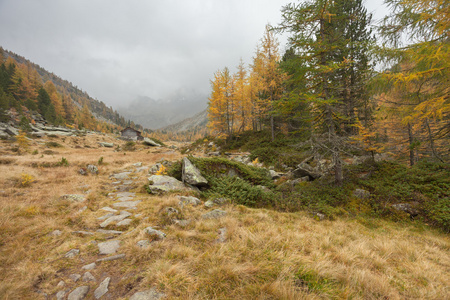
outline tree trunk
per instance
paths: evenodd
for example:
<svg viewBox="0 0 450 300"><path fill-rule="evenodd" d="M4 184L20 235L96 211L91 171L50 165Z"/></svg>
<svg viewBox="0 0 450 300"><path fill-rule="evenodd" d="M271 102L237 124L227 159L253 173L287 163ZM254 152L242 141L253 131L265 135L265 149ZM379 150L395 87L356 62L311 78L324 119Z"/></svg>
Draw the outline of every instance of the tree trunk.
<svg viewBox="0 0 450 300"><path fill-rule="evenodd" d="M413 134L412 132L412 128L410 123L407 124L408 128L409 144L410 162L410 166L413 166L415 162L414 149L414 144L413 146L414 140Z"/></svg>
<svg viewBox="0 0 450 300"><path fill-rule="evenodd" d="M427 129L429 142L430 143L430 147L432 151L434 157L438 159L439 161L444 162L437 152L434 144L434 140L432 134L430 126L428 119L427 117L425 120L425 124Z"/></svg>

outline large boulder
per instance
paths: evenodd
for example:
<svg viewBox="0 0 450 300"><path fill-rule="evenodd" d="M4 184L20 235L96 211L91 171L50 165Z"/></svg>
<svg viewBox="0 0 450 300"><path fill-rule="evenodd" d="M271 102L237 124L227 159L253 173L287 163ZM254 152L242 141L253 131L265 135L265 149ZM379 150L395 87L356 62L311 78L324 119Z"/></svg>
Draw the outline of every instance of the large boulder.
<svg viewBox="0 0 450 300"><path fill-rule="evenodd" d="M397 210L400 211L406 212L406 213L410 214L411 218L412 217L418 216L419 212L417 208L419 206L419 202L415 201L416 202L407 203L403 203L393 204L392 207Z"/></svg>
<svg viewBox="0 0 450 300"><path fill-rule="evenodd" d="M184 157L183 160L182 177L182 181L191 185L198 186L205 186L209 183L208 182L201 174L199 170L190 162L188 158Z"/></svg>
<svg viewBox="0 0 450 300"><path fill-rule="evenodd" d="M161 145L148 138L144 138L143 140L143 144L156 147L162 146Z"/></svg>
<svg viewBox="0 0 450 300"><path fill-rule="evenodd" d="M295 178L299 178L307 176L311 179L313 180L323 176L323 172L322 174L318 169L316 169L309 165L305 163L300 163L297 167L293 172L293 174Z"/></svg>
<svg viewBox="0 0 450 300"><path fill-rule="evenodd" d="M174 191L184 191L189 189L180 181L175 178L169 176L163 175L153 175L148 178L149 182L149 186L148 187L150 192L156 194L157 194Z"/></svg>

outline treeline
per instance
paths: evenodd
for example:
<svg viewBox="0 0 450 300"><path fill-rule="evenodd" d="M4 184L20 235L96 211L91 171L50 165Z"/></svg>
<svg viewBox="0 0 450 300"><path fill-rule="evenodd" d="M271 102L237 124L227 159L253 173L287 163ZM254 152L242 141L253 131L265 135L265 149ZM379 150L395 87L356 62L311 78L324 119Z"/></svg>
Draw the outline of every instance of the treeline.
<svg viewBox="0 0 450 300"><path fill-rule="evenodd" d="M442 161L448 161L449 154L450 114L449 87L449 31L448 4L442 0L433 1L419 0L385 0L392 13L376 29L382 42L377 44L371 24L371 16L364 7L361 0L310 0L297 4L288 4L282 8L282 22L275 28L267 26L265 33L258 46L252 63L247 69L241 60L235 74L230 74L228 67L216 72L211 82L212 90L209 100L208 116L210 132L218 137L230 139L246 130L259 131L263 129L269 130L273 141L280 134L299 135L305 137L305 145L310 145L312 151L333 157L336 183L342 182L342 161L344 154L351 154L360 149L373 153L389 150L403 158L408 154L411 166L420 158L429 157ZM288 47L282 57L279 52L279 45L274 35L278 32L289 33ZM375 63L383 63L386 69L380 72L375 69ZM400 46L403 39L409 42L407 46Z"/></svg>
<svg viewBox="0 0 450 300"><path fill-rule="evenodd" d="M6 112L13 107L19 115L29 115L28 111L38 111L48 123L55 125L65 125L105 132L114 132L121 128L129 126L144 131L143 127L128 120L102 102L92 98L85 92L74 86L69 82L63 79L18 55L0 48L0 117L3 121L7 121Z"/></svg>

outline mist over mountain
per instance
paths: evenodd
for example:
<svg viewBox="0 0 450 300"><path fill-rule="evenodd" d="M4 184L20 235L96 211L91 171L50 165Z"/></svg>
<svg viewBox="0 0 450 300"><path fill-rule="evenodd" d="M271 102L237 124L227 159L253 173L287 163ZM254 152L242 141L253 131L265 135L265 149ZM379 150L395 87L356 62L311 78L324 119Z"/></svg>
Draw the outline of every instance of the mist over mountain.
<svg viewBox="0 0 450 300"><path fill-rule="evenodd" d="M118 107L118 110L124 117L142 125L147 128L154 129L158 129L179 122L196 114L206 109L207 105L207 95L200 94L188 89L180 89L164 99L156 100L146 96L139 97L129 102L127 106Z"/></svg>

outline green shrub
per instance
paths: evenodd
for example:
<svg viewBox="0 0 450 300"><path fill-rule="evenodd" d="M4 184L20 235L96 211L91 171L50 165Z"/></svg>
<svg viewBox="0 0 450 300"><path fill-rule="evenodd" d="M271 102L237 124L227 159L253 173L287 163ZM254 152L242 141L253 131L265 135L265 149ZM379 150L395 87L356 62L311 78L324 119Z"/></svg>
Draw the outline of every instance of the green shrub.
<svg viewBox="0 0 450 300"><path fill-rule="evenodd" d="M56 142L50 141L52 142L46 142L45 145L46 147L51 148L60 148L64 147L60 144Z"/></svg>
<svg viewBox="0 0 450 300"><path fill-rule="evenodd" d="M129 142L126 142L122 149L125 151L134 151L136 148L135 149L136 143L132 141L127 141Z"/></svg>
<svg viewBox="0 0 450 300"><path fill-rule="evenodd" d="M62 157L60 162L58 162L58 165L61 166L65 167L69 166L69 163L67 159L63 157Z"/></svg>

